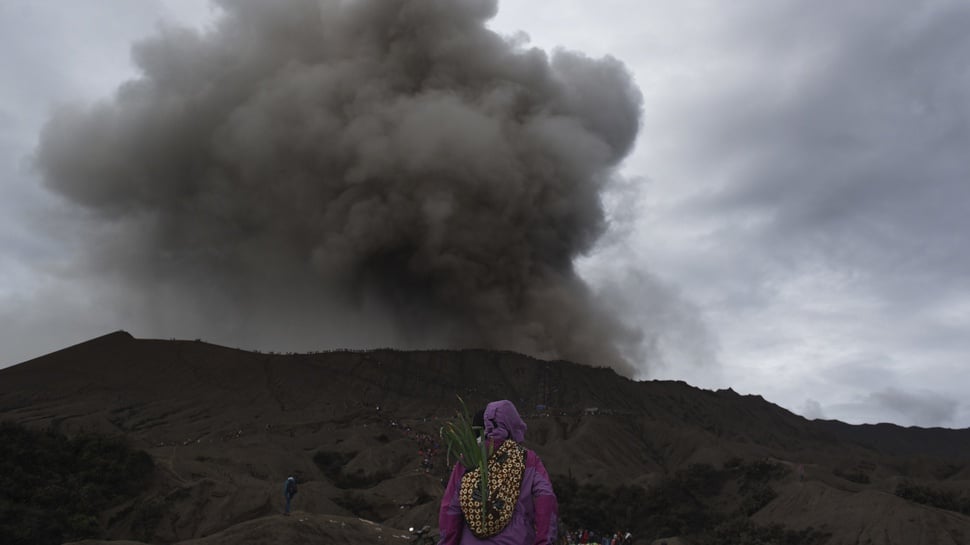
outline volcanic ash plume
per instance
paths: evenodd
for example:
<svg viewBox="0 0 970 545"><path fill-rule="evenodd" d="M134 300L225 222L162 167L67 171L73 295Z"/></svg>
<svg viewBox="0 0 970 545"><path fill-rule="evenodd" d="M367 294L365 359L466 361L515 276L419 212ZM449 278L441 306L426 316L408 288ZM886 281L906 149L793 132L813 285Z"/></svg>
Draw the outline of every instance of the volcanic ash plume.
<svg viewBox="0 0 970 545"><path fill-rule="evenodd" d="M247 343L271 338L308 346L483 347L616 366L626 372L636 334L612 320L573 269L573 259L589 250L606 227L599 195L634 141L639 121L640 95L622 64L612 58L592 59L572 52L529 49L484 27L497 10L495 0L221 0L222 18L206 32L168 27L132 49L142 76L121 86L111 100L84 107L63 108L47 123L39 145L37 160L48 186L90 213L85 229L86 273L111 282L128 310L160 328L199 327L201 335Z"/></svg>

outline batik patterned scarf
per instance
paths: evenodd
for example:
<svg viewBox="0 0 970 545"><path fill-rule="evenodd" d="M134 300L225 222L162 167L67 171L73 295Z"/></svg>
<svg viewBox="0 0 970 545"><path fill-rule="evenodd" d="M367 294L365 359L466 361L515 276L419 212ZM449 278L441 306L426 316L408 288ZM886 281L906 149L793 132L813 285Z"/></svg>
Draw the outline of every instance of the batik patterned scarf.
<svg viewBox="0 0 970 545"><path fill-rule="evenodd" d="M488 461L488 505L483 508L480 487L481 472L479 468L468 472L462 477L459 495L460 504L466 523L475 536L479 538L488 538L501 532L509 523L518 500L525 467L525 449L509 438L492 455Z"/></svg>

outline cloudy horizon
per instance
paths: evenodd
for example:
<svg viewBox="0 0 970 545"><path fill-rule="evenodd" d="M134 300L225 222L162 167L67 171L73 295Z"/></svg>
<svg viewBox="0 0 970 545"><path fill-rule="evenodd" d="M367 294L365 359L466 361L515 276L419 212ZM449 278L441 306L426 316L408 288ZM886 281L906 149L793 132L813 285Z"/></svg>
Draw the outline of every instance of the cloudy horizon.
<svg viewBox="0 0 970 545"><path fill-rule="evenodd" d="M970 198L970 107L970 73L961 61L970 51L970 7L960 2L890 2L819 7L806 1L745 1L728 10L712 2L563 2L556 11L506 0L488 27L508 38L552 53L558 46L599 60L609 55L625 64L644 97L637 143L603 196L609 228L577 262L577 271L613 315L640 333L646 361L635 363L634 378L680 379L696 386L756 394L808 418L970 428L970 406L963 400L970 314L970 252L962 241ZM0 264L0 315L6 324L0 365L10 365L122 327L138 337L186 337L225 343L232 335L176 311L146 321L135 299L78 282L74 267L84 246L74 236L90 216L46 190L32 166L42 128L59 103L87 104L112 97L120 84L138 76L130 56L131 43L157 34L159 22L205 29L217 12L202 0L82 3L72 9L23 1L0 4L0 26L14 46L0 55L12 83L1 90L0 173L5 195ZM266 338L255 348L288 350Z"/></svg>

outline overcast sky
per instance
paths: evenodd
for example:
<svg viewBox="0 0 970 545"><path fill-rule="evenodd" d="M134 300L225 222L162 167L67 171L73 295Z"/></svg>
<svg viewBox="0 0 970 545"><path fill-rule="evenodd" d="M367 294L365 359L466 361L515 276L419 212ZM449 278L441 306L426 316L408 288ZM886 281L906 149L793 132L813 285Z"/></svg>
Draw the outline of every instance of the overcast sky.
<svg viewBox="0 0 970 545"><path fill-rule="evenodd" d="M611 55L629 68L644 98L641 127L636 145L605 197L611 228L578 264L581 274L618 317L642 331L653 349L636 378L682 379L696 386L756 394L806 417L925 426L970 427L970 372L970 246L963 240L970 227L970 96L970 2L889 0L874 2L623 0L541 2L504 0L489 27L546 50L563 47L595 58ZM0 365L9 365L124 327L137 337L199 337L219 343L218 329L189 332L190 317L143 320L136 305L118 305L107 288L95 289L72 272L80 251L73 234L84 213L44 188L32 162L40 131L56 105L109 99L121 83L138 76L130 54L131 43L156 33L160 23L205 28L218 13L203 0L0 1L0 69L5 75L0 93Z"/></svg>

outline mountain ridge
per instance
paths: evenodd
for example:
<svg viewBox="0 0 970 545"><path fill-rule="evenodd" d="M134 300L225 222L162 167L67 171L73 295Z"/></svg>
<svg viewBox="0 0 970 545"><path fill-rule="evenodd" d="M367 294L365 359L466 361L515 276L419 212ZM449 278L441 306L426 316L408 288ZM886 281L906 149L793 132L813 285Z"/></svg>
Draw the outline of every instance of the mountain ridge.
<svg viewBox="0 0 970 545"><path fill-rule="evenodd" d="M914 524L949 525L970 535L970 519L962 515L941 519L891 494L902 478L953 488L967 484L970 430L904 428L893 425L855 426L833 421L809 421L755 395L697 389L681 381L632 381L610 370L561 361L546 361L510 352L478 350L344 350L297 354L259 353L190 340L138 339L121 330L0 370L0 418L35 427L51 427L70 433L93 432L123 435L152 455L160 469L154 487L140 502L177 495L148 541L173 543L215 534L244 521L272 515L281 479L293 471L301 476L301 509L321 515L350 516L356 508L390 529L436 524L436 505L448 467L440 450L425 456L443 419L454 416L458 395L474 408L496 398L514 401L530 425L525 444L540 454L551 472L602 486L640 485L647 488L696 464L725 468L733 460L769 460L792 470L801 466L813 485L845 505L875 493L888 493L891 510L913 512ZM808 519L797 514L798 481L790 476L779 485L779 504L770 503L756 516L766 523L801 523ZM345 458L342 481L320 472L312 457L333 452ZM832 525L833 540L860 530L855 526L881 524L867 519ZM132 538L131 519L114 513L113 538ZM845 478L861 475L871 482L861 485ZM193 516L199 502L208 507ZM346 481L367 484L345 488Z"/></svg>

